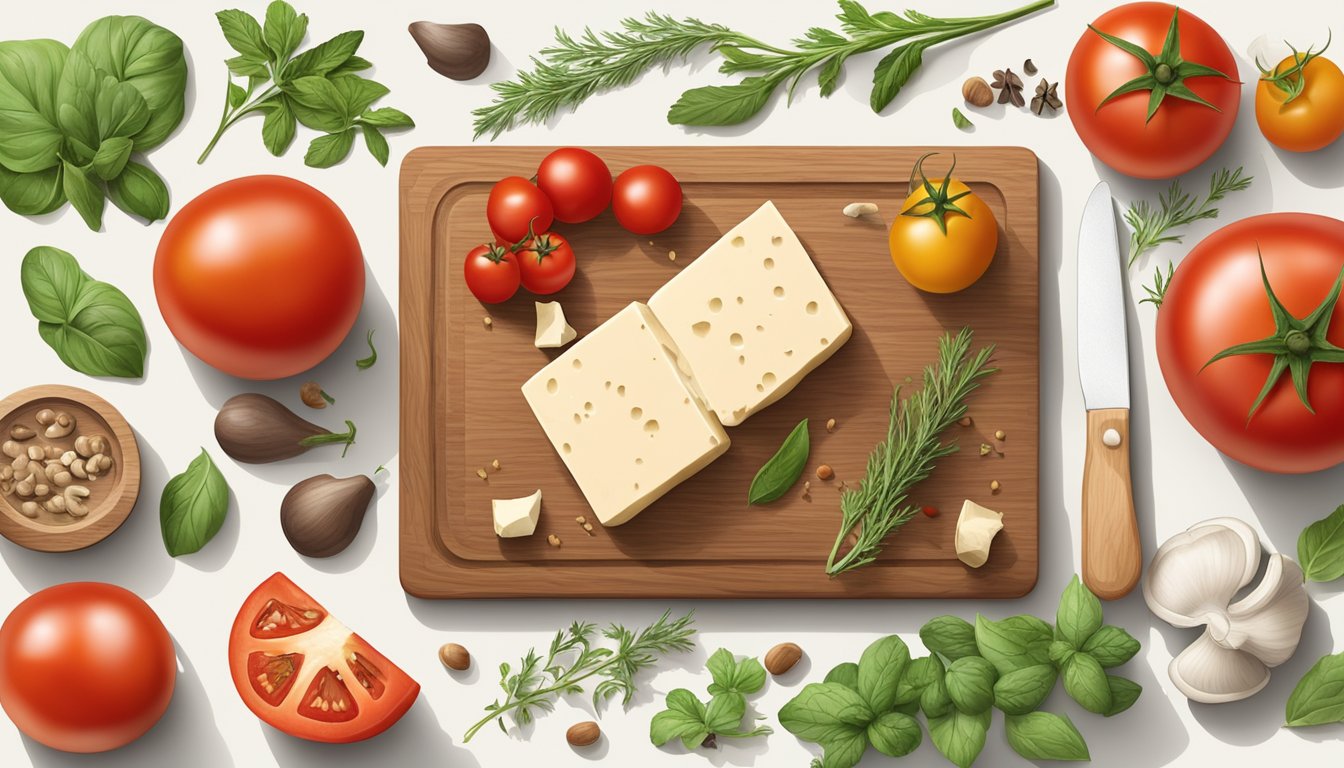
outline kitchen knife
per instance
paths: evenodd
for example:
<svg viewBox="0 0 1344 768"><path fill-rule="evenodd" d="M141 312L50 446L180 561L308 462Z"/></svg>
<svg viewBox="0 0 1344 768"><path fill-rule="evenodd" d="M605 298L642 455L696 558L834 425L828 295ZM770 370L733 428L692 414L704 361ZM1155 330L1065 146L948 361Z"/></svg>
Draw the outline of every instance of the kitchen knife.
<svg viewBox="0 0 1344 768"><path fill-rule="evenodd" d="M1077 332L1079 372L1087 414L1086 454L1082 490L1082 563L1084 583L1100 598L1110 600L1125 596L1137 583L1141 574L1142 556L1131 488L1129 441L1129 416L1130 396L1126 318L1122 280L1124 272L1109 185L1101 181L1093 191L1086 204L1080 228L1078 250Z"/></svg>

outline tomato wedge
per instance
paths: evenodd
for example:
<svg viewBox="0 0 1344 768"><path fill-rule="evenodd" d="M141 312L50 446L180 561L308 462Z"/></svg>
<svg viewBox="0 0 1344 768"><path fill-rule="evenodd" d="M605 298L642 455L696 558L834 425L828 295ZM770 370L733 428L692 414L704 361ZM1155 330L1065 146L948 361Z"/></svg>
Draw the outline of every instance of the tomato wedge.
<svg viewBox="0 0 1344 768"><path fill-rule="evenodd" d="M414 702L421 687L403 671L339 621L282 573L275 573L254 590L237 613L229 641L229 668L239 695L256 716L264 722L292 736L326 743L348 743L374 737L398 721Z"/></svg>

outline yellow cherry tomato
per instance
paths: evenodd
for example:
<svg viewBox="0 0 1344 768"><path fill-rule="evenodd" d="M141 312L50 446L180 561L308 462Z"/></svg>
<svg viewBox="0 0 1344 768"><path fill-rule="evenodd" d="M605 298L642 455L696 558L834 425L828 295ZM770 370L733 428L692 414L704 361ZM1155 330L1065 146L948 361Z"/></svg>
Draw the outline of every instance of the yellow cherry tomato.
<svg viewBox="0 0 1344 768"><path fill-rule="evenodd" d="M1264 136L1273 144L1283 149L1296 152L1309 152L1323 148L1337 140L1344 131L1344 74L1335 63L1319 55L1308 52L1287 57L1271 72L1266 72L1257 85L1255 104L1257 121Z"/></svg>
<svg viewBox="0 0 1344 768"><path fill-rule="evenodd" d="M906 280L920 290L932 293L951 293L963 290L980 279L992 262L998 243L998 225L990 208L960 180L927 179L907 197L890 230L889 249L894 264Z"/></svg>

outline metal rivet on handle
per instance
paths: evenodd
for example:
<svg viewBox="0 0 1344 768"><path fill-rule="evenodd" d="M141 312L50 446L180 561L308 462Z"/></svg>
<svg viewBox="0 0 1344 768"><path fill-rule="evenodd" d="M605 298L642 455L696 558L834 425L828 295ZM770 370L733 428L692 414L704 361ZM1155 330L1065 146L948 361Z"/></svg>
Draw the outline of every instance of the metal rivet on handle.
<svg viewBox="0 0 1344 768"><path fill-rule="evenodd" d="M1118 447L1121 443L1121 435L1115 428L1107 428L1103 434L1102 441L1105 446L1113 448Z"/></svg>

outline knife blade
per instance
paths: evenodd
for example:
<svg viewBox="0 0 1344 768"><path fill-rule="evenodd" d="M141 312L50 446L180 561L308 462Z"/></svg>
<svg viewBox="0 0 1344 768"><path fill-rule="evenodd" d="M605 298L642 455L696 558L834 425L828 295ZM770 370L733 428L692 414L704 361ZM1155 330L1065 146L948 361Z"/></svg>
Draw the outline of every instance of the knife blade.
<svg viewBox="0 0 1344 768"><path fill-rule="evenodd" d="M1077 329L1079 375L1087 414L1087 431L1082 494L1082 554L1084 583L1099 597L1110 600L1124 596L1137 584L1143 565L1131 485L1129 444L1129 369L1122 259L1109 184L1100 182L1086 202L1079 232L1078 252Z"/></svg>

